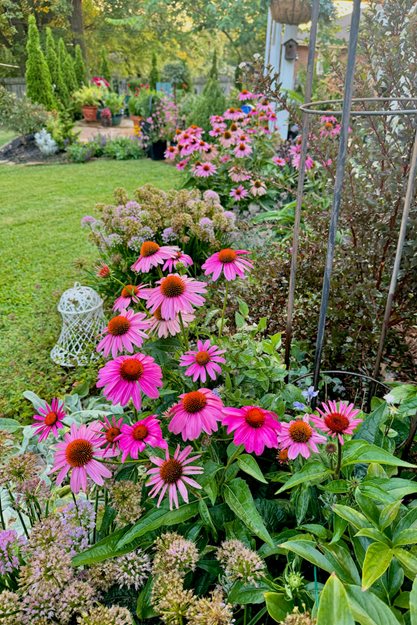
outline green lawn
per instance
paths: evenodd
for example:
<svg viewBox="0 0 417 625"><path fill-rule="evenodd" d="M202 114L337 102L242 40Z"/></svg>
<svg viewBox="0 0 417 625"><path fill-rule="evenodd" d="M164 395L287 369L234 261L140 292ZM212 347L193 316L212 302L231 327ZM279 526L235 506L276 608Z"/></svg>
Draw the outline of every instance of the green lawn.
<svg viewBox="0 0 417 625"><path fill-rule="evenodd" d="M7 129L1 128L0 129L0 147L4 145L15 137L16 137L16 132Z"/></svg>
<svg viewBox="0 0 417 625"><path fill-rule="evenodd" d="M62 392L78 380L83 371L69 373L50 361L49 352L59 334L60 320L56 307L60 294L77 280L84 280L82 266L91 266L96 255L95 249L88 241L86 231L81 229L80 220L83 215L94 213L95 202L111 202L113 188L124 187L130 193L138 186L148 183L167 189L177 187L181 179L176 169L166 164L144 160L123 162L100 160L85 164L37 166L0 166L0 248L1 252L0 277L0 416L14 416L22 419L30 415L30 406L22 397L22 391L28 388L42 395Z"/></svg>

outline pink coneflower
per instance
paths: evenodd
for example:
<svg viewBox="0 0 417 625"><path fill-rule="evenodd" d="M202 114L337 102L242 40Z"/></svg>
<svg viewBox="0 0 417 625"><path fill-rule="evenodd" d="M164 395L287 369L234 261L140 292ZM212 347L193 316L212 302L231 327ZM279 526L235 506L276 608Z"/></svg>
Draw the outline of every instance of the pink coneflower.
<svg viewBox="0 0 417 625"><path fill-rule="evenodd" d="M113 457L119 455L120 451L118 440L118 437L121 433L121 429L123 421L123 417L117 418L114 414L110 420L107 416L104 417L103 422L97 422L97 430L102 438L102 445L104 445L104 458Z"/></svg>
<svg viewBox="0 0 417 625"><path fill-rule="evenodd" d="M351 435L359 424L364 420L354 418L360 413L360 409L355 409L353 404L348 404L342 401L338 403L329 400L328 403L322 403L322 407L317 409L321 416L310 415L310 419L314 424L318 428L333 438L337 437L341 445L344 445L344 435Z"/></svg>
<svg viewBox="0 0 417 625"><path fill-rule="evenodd" d="M200 490L201 486L189 476L200 474L204 472L203 468L195 465L191 466L191 463L200 458L200 455L190 457L192 450L192 446L187 446L181 451L178 445L173 457L170 456L167 448L165 459L154 456L150 457L151 462L157 466L149 470L147 474L150 476L147 486L153 486L149 493L149 497L155 497L159 494L157 505L159 507L163 498L168 490L170 510L173 510L173 504L177 508L179 507L178 498L178 490L185 503L189 501L188 496L187 485Z"/></svg>
<svg viewBox="0 0 417 625"><path fill-rule="evenodd" d="M199 307L203 305L205 298L201 295L206 293L206 286L203 282L184 276L177 274L171 274L157 281L157 287L143 290L143 294L147 302L147 306L153 314L159 307L162 317L167 320L176 318L178 313L193 313L193 306Z"/></svg>
<svg viewBox="0 0 417 625"><path fill-rule="evenodd" d="M170 272L174 270L179 264L185 267L189 267L189 266L193 265L193 261L191 257L180 250L175 257L168 259L165 263L163 267L163 271L167 270Z"/></svg>
<svg viewBox="0 0 417 625"><path fill-rule="evenodd" d="M133 271L146 273L149 272L152 267L155 267L159 264L163 264L168 259L174 257L179 250L178 246L160 246L156 243L152 241L144 241L141 246L139 259L132 264L131 268Z"/></svg>
<svg viewBox="0 0 417 625"><path fill-rule="evenodd" d="M217 172L217 167L212 163L208 161L207 162L201 163L195 166L194 170L193 171L194 175L198 177L209 177L213 175Z"/></svg>
<svg viewBox="0 0 417 625"><path fill-rule="evenodd" d="M210 123L212 126L215 125L220 124L224 122L224 117L220 115L214 115L210 117Z"/></svg>
<svg viewBox="0 0 417 625"><path fill-rule="evenodd" d="M291 161L293 166L298 170L300 166L301 154L294 152ZM305 165L305 169L308 170L312 169L314 166L314 160L308 155L306 156Z"/></svg>
<svg viewBox="0 0 417 625"><path fill-rule="evenodd" d="M211 161L218 157L218 150L216 146L209 146L201 155L202 160L205 161Z"/></svg>
<svg viewBox="0 0 417 625"><path fill-rule="evenodd" d="M173 416L168 427L169 431L175 434L181 434L184 441L197 439L203 431L209 435L213 432L217 431L218 427L217 423L222 417L223 401L209 389L203 387L197 391L193 391L180 395L180 402L169 409L169 414Z"/></svg>
<svg viewBox="0 0 417 625"><path fill-rule="evenodd" d="M32 424L35 429L37 435L39 435L39 442L46 439L51 431L55 437L59 429L63 427L62 421L66 414L63 408L65 404L57 398L53 398L50 404L46 403L45 406L38 409L38 414L33 415L33 419L37 422Z"/></svg>
<svg viewBox="0 0 417 625"><path fill-rule="evenodd" d="M252 149L250 145L246 143L239 143L234 150L234 153L237 158L243 158L248 156L252 153Z"/></svg>
<svg viewBox="0 0 417 625"><path fill-rule="evenodd" d="M229 130L225 130L219 140L222 146L226 148L230 147L233 143L234 142L234 138L233 134Z"/></svg>
<svg viewBox="0 0 417 625"><path fill-rule="evenodd" d="M164 154L165 159L175 159L175 158L178 153L178 148L175 146L168 146Z"/></svg>
<svg viewBox="0 0 417 625"><path fill-rule="evenodd" d="M103 442L96 428L96 424L87 425L83 424L79 426L72 422L70 432L66 433L63 441L57 444L53 467L51 473L59 471L56 482L59 487L67 475L71 470L70 485L71 489L76 495L81 489L85 491L87 487L87 477L90 477L94 482L100 486L104 485L104 479L111 477L111 471L102 463L95 458L103 458L105 451L100 448Z"/></svg>
<svg viewBox="0 0 417 625"><path fill-rule="evenodd" d="M237 186L239 187L233 188L230 192L230 197L231 197L237 201L239 201L243 199L248 196L248 191L241 185Z"/></svg>
<svg viewBox="0 0 417 625"><path fill-rule="evenodd" d="M120 356L113 360L108 362L98 371L98 381L96 385L99 388L104 387L103 393L106 398L115 404L119 403L123 406L127 405L131 398L137 410L141 409L141 392L153 399L157 399L159 396L158 387L162 386L162 372L160 366L156 364L152 357L137 353L131 356Z"/></svg>
<svg viewBox="0 0 417 625"><path fill-rule="evenodd" d="M176 165L176 168L179 170L183 170L188 165L189 161L188 157L187 159L180 160Z"/></svg>
<svg viewBox="0 0 417 625"><path fill-rule="evenodd" d="M140 290L145 286L142 284L138 286L129 284L123 287L121 294L115 301L113 307L113 311L121 311L128 308L132 303L138 303L141 296Z"/></svg>
<svg viewBox="0 0 417 625"><path fill-rule="evenodd" d="M147 334L142 330L149 329L149 322L145 314L140 312L135 314L133 310L122 310L120 314L110 320L104 332L105 335L99 343L96 348L98 352L103 352L104 358L111 354L114 359L120 353L124 351L132 353L135 346L139 347L143 344L143 340L147 338Z"/></svg>
<svg viewBox="0 0 417 625"><path fill-rule="evenodd" d="M257 109L259 109L261 111L270 111L271 109L271 104L269 100L265 97L263 96L257 103Z"/></svg>
<svg viewBox="0 0 417 625"><path fill-rule="evenodd" d="M253 268L253 264L245 258L241 258L241 256L245 255L250 253L244 250L234 250L229 248L225 248L215 253L206 260L202 267L206 276L212 275L212 280L215 281L221 276L222 270L227 281L236 279L238 277L245 278L245 272Z"/></svg>
<svg viewBox="0 0 417 625"><path fill-rule="evenodd" d="M222 355L226 351L220 349L215 345L211 345L210 340L203 341L197 340L197 350L191 350L182 355L179 362L180 366L188 367L184 375L192 377L194 382L199 378L204 384L208 376L214 381L221 372L221 368L219 364L226 362Z"/></svg>
<svg viewBox="0 0 417 625"><path fill-rule="evenodd" d="M249 180L251 178L251 174L244 169L239 168L235 166L231 167L229 171L229 175L230 179L234 182L240 182Z"/></svg>
<svg viewBox="0 0 417 625"><path fill-rule="evenodd" d="M225 130L226 128L226 124L222 123L222 124L215 125L209 132L209 135L213 137L217 137L221 135Z"/></svg>
<svg viewBox="0 0 417 625"><path fill-rule="evenodd" d="M161 307L158 307L153 314L150 323L150 331L156 331L159 338L166 338L169 336L174 336L182 331L178 314L174 319L164 319L161 314ZM181 313L183 326L187 327L191 321L195 320L195 315L188 313Z"/></svg>
<svg viewBox="0 0 417 625"><path fill-rule="evenodd" d="M138 459L138 454L144 450L146 446L154 447L167 448L167 444L163 437L159 420L156 417L156 415L151 415L131 425L125 424L121 426L121 432L117 439L122 453L122 462L125 462L128 456L134 459Z"/></svg>
<svg viewBox="0 0 417 625"><path fill-rule="evenodd" d="M250 188L250 192L254 197L259 196L265 195L267 192L265 184L261 181L260 180L257 180L253 181L251 186Z"/></svg>
<svg viewBox="0 0 417 625"><path fill-rule="evenodd" d="M227 434L234 432L234 443L236 446L243 445L246 451L250 453L254 452L256 455L260 455L264 452L264 448L278 448L278 443L277 434L280 430L281 426L275 413L268 411L256 406L245 406L241 408L224 408L222 422L227 428Z"/></svg>
<svg viewBox="0 0 417 625"><path fill-rule="evenodd" d="M253 93L245 89L239 93L238 98L240 101L244 101L253 99L255 96Z"/></svg>
<svg viewBox="0 0 417 625"><path fill-rule="evenodd" d="M292 460L300 455L306 458L310 457L312 451L318 454L317 444L326 443L326 437L320 434L313 429L310 424L311 417L306 415L301 418L294 420L288 423L281 422L281 429L278 433L278 441L279 447L288 450L288 458Z"/></svg>
<svg viewBox="0 0 417 625"><path fill-rule="evenodd" d="M285 166L286 162L286 159L283 158L278 156L274 156L272 160L274 163L275 164L280 167Z"/></svg>
<svg viewBox="0 0 417 625"><path fill-rule="evenodd" d="M233 108L235 107L230 107L230 108L226 110L224 114L224 118L230 120L239 120L243 118L244 117L244 113L239 109Z"/></svg>

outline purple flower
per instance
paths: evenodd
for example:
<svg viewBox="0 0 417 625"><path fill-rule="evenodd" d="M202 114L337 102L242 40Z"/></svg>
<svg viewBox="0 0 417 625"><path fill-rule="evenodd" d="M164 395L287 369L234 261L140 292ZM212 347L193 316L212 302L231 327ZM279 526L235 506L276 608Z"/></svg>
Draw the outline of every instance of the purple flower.
<svg viewBox="0 0 417 625"><path fill-rule="evenodd" d="M318 395L319 391L315 391L313 386L309 386L307 390L302 391L303 398L304 396L309 404L310 403L312 399Z"/></svg>
<svg viewBox="0 0 417 625"><path fill-rule="evenodd" d="M303 410L303 411L307 409L307 406L300 402L296 401L294 402L293 403L293 407L298 410Z"/></svg>
<svg viewBox="0 0 417 625"><path fill-rule="evenodd" d="M20 538L15 530L5 530L0 532L0 575L5 575L12 572L19 567L19 563L18 552L25 540L21 537Z"/></svg>

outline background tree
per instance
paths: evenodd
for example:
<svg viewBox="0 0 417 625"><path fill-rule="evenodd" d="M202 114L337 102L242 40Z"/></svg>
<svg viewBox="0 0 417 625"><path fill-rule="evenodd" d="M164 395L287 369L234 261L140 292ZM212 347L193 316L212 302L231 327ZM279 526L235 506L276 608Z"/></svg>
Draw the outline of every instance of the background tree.
<svg viewBox="0 0 417 625"><path fill-rule="evenodd" d="M109 82L111 81L111 73L108 59L107 54L105 49L103 48L101 52L100 66L99 71L99 75L104 78Z"/></svg>
<svg viewBox="0 0 417 625"><path fill-rule="evenodd" d="M27 96L32 102L42 104L50 111L57 105L54 99L50 74L46 60L41 48L38 27L37 29L36 20L34 16L29 16L29 27L27 45L26 80L26 90Z"/></svg>
<svg viewBox="0 0 417 625"><path fill-rule="evenodd" d="M151 89L156 89L156 85L159 80L159 73L157 65L157 57L155 53L153 53L152 56L152 63L151 70L149 76L149 84Z"/></svg>
<svg viewBox="0 0 417 625"><path fill-rule="evenodd" d="M68 90L70 94L77 90L78 86L78 82L76 77L74 60L67 50L64 62L64 77Z"/></svg>
<svg viewBox="0 0 417 625"><path fill-rule="evenodd" d="M201 95L198 98L195 107L190 116L189 123L195 124L203 128L207 131L211 128L209 119L213 115L221 115L224 111L226 107L226 97L218 79L217 66L217 55L214 51L209 77Z"/></svg>
<svg viewBox="0 0 417 625"><path fill-rule="evenodd" d="M78 43L75 47L75 53L74 68L78 87L80 87L87 83L87 73L81 47Z"/></svg>
<svg viewBox="0 0 417 625"><path fill-rule="evenodd" d="M58 59L56 51L56 44L51 28L47 26L46 30L45 45L45 57L48 67L50 73L51 79L54 88L55 90L58 80Z"/></svg>

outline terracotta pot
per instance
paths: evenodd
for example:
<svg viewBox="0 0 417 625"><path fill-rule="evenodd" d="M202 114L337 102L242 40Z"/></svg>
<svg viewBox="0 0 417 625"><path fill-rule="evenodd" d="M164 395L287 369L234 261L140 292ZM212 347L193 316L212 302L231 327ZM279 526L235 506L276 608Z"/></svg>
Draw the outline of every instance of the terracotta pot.
<svg viewBox="0 0 417 625"><path fill-rule="evenodd" d="M97 111L98 107L96 106L91 106L87 105L89 106L84 106L82 107L82 111L84 118L85 121L89 122L93 122L97 120Z"/></svg>
<svg viewBox="0 0 417 625"><path fill-rule="evenodd" d="M140 127L140 124L142 120L142 117L140 116L134 115L130 115L130 119L133 121L134 127Z"/></svg>
<svg viewBox="0 0 417 625"><path fill-rule="evenodd" d="M311 17L311 4L310 0L270 0L270 7L273 20L282 24L299 25L310 21Z"/></svg>

